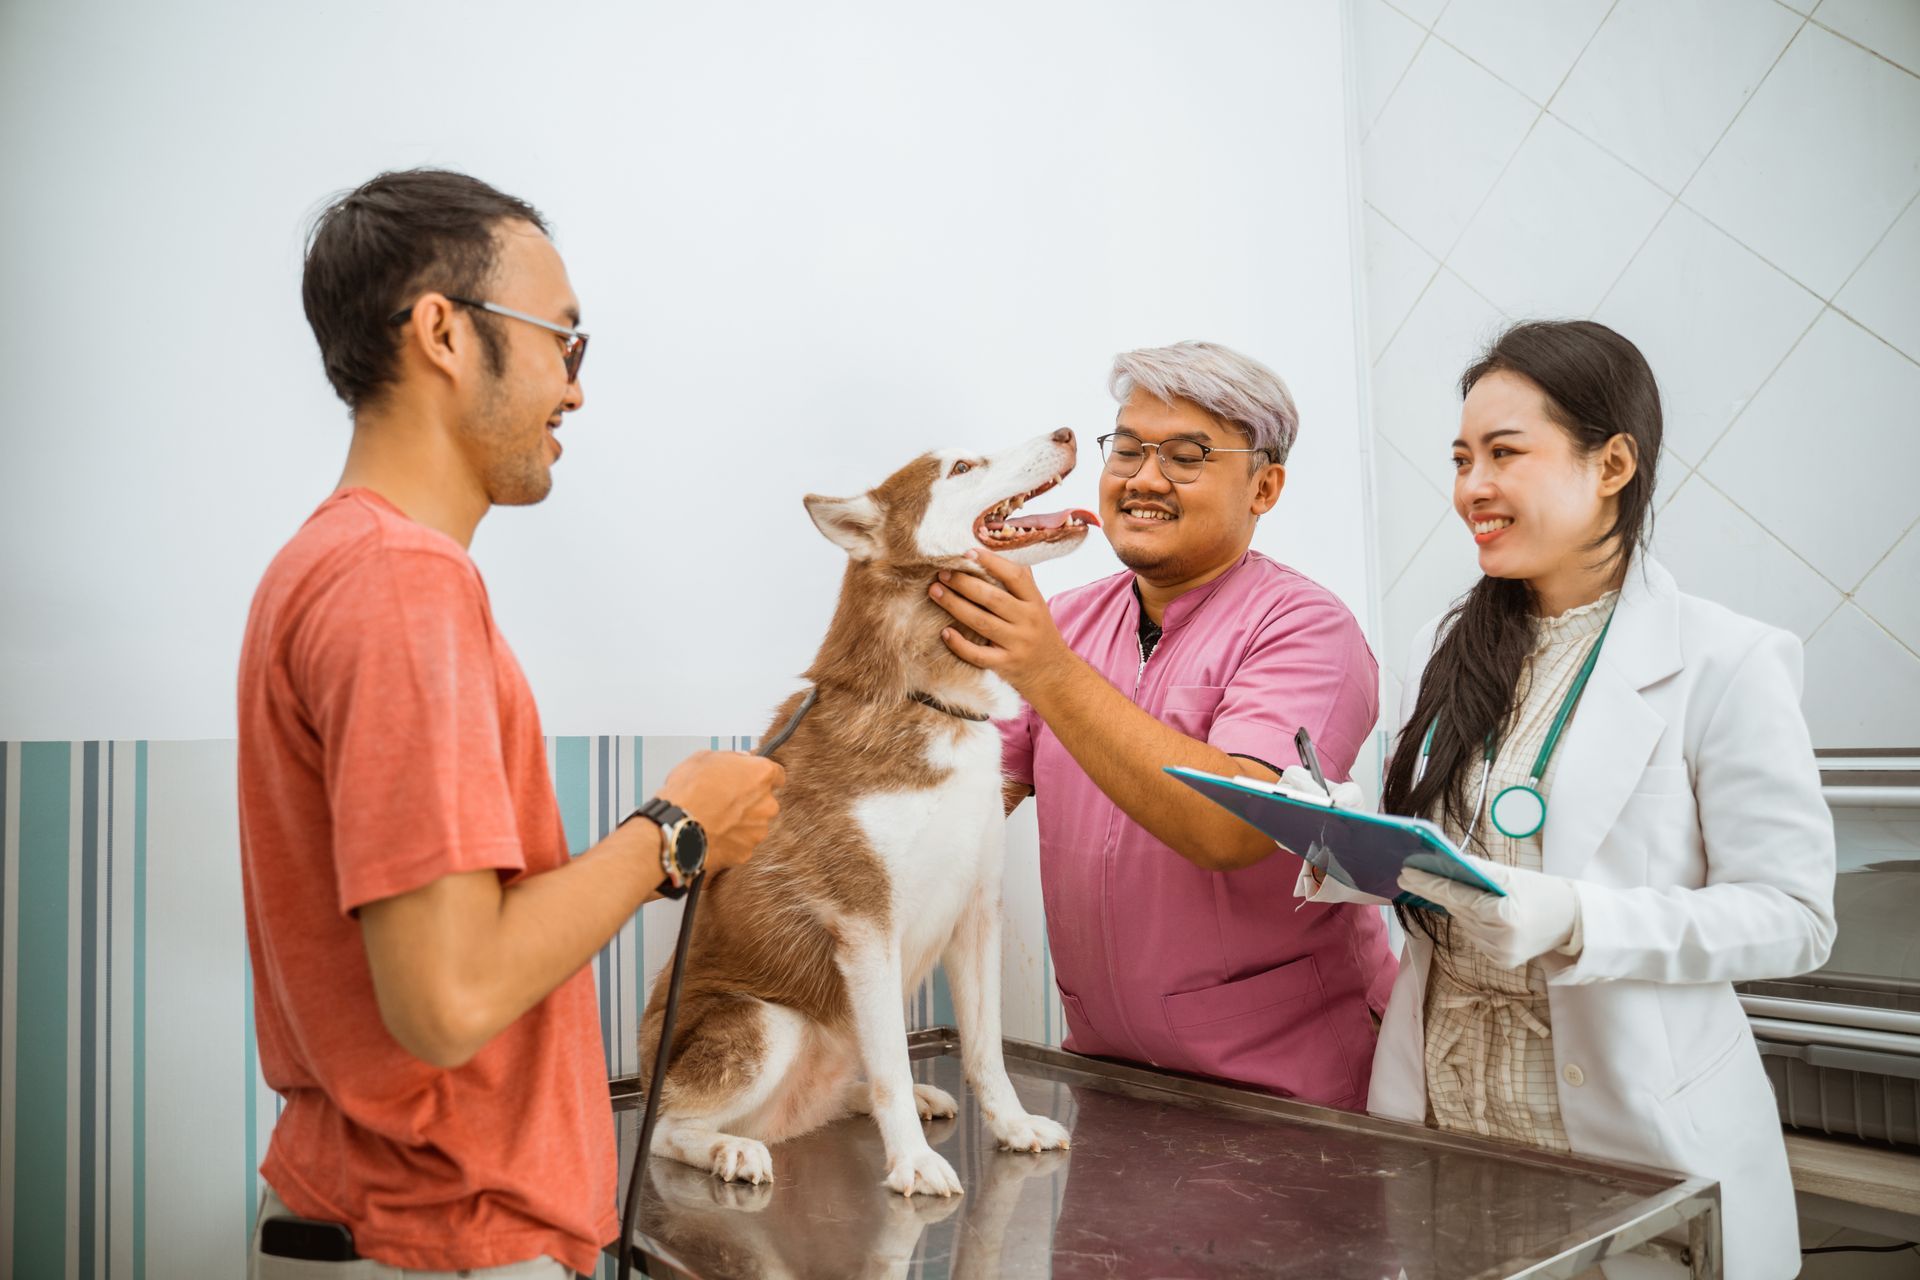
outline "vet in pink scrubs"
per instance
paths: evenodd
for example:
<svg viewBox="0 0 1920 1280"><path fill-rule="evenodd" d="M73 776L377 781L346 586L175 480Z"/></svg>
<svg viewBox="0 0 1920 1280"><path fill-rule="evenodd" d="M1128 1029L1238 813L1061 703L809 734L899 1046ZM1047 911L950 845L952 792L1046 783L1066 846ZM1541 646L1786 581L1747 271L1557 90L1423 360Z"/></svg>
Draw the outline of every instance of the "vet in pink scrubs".
<svg viewBox="0 0 1920 1280"><path fill-rule="evenodd" d="M1004 729L1004 774L1036 791L1045 908L1051 952L1066 1014L1069 1050L1235 1081L1319 1103L1354 1109L1365 1105L1378 1014L1384 1007L1396 970L1377 907L1295 905L1296 857L1280 850L1253 866L1227 872L1206 871L1177 854L1132 820L1090 779L1029 707ZM1329 779L1346 779L1377 714L1377 667L1357 622L1332 592L1251 550L1223 574L1168 603L1155 639L1127 571L1056 597L1049 608L1068 647L1146 711L1183 734L1279 770L1299 762L1292 739L1306 725Z"/></svg>

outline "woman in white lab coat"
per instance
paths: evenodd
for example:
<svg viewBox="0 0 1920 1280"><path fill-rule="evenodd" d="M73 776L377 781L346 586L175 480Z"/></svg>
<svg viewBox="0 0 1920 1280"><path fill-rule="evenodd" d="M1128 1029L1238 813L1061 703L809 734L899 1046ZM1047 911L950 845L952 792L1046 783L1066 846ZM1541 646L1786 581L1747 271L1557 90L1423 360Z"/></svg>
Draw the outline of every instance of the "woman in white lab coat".
<svg viewBox="0 0 1920 1280"><path fill-rule="evenodd" d="M1510 328L1462 378L1463 414L1453 449L1455 510L1478 545L1482 581L1417 638L1381 808L1435 819L1508 894L1502 898L1409 869L1400 887L1450 914L1401 906L1409 941L1379 1036L1368 1106L1373 1113L1534 1146L1681 1170L1721 1183L1726 1276L1760 1280L1799 1273L1797 1217L1774 1098L1732 983L1799 974L1823 964L1833 941L1834 836L1800 704L1802 648L1794 636L1685 593L1644 547L1662 431L1657 386L1640 352L1622 336L1594 322L1532 322ZM1307 871L1300 892L1321 901L1360 896ZM1305 772L1290 768L1283 784L1320 794ZM1333 803L1359 804L1358 790L1342 783Z"/></svg>

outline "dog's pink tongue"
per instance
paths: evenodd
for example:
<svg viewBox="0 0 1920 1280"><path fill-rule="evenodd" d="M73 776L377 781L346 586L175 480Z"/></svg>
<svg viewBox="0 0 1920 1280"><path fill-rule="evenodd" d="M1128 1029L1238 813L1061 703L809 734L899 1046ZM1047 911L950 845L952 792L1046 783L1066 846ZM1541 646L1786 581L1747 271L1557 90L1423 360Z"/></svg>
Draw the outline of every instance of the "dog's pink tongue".
<svg viewBox="0 0 1920 1280"><path fill-rule="evenodd" d="M1071 516L1092 527L1100 527L1100 521L1094 513L1081 509L1058 512L1015 516L1006 522L1011 527L1031 531L1046 531L1056 529L1065 524Z"/></svg>

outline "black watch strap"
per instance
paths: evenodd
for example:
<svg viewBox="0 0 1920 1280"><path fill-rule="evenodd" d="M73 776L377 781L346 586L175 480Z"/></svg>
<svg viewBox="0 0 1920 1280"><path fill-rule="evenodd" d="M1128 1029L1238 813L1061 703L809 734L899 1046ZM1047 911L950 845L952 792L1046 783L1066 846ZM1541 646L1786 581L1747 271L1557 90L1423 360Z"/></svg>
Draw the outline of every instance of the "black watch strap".
<svg viewBox="0 0 1920 1280"><path fill-rule="evenodd" d="M685 811L662 797L656 796L648 800L630 814L627 820L637 817L643 817L663 827L678 821L688 816Z"/></svg>
<svg viewBox="0 0 1920 1280"><path fill-rule="evenodd" d="M668 844L668 829L690 817L685 811L662 797L656 796L651 798L630 814L621 825L636 818L643 818L655 824L660 830L662 842L662 863L672 860L678 865L677 851ZM676 885L671 875L663 878L655 890L661 897L676 900L684 897L691 886L691 877L684 883Z"/></svg>

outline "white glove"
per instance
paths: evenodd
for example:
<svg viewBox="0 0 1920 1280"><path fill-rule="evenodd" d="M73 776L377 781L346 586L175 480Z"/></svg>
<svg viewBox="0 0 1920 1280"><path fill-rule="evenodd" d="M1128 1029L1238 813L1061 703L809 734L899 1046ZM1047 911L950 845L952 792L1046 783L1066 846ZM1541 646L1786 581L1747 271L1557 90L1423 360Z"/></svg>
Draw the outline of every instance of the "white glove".
<svg viewBox="0 0 1920 1280"><path fill-rule="evenodd" d="M1294 800L1339 809L1363 809L1366 803L1364 794L1357 784L1350 782L1330 782L1330 790L1323 790L1306 767L1297 765L1286 768L1278 779L1269 785L1278 794ZM1373 899L1356 891L1347 894L1336 882L1333 891L1326 891L1325 850L1316 848L1296 852L1302 857L1303 866L1295 886L1295 897L1317 902Z"/></svg>
<svg viewBox="0 0 1920 1280"><path fill-rule="evenodd" d="M1409 867L1403 868L1398 879L1399 888L1446 909L1456 926L1470 942L1504 968L1514 968L1554 950L1568 955L1580 922L1579 898L1570 879L1501 864L1471 855L1462 855L1479 873L1506 891L1504 898L1460 882Z"/></svg>
<svg viewBox="0 0 1920 1280"><path fill-rule="evenodd" d="M1357 783L1349 782L1334 782L1329 784L1331 790L1323 790L1306 767L1296 765L1285 768L1278 780L1271 784L1273 790L1291 799L1338 809L1356 810L1366 808L1365 794Z"/></svg>

